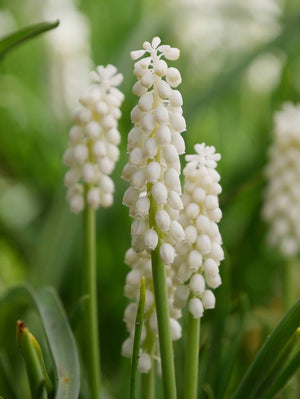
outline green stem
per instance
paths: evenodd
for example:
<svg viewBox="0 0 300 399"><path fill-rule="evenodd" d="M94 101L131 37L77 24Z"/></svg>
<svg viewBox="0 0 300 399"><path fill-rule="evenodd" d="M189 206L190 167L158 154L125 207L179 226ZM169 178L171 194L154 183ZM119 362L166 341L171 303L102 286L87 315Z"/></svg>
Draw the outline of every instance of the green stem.
<svg viewBox="0 0 300 399"><path fill-rule="evenodd" d="M84 331L84 348L86 359L86 368L90 387L91 399L100 399L100 351L99 344L98 321L97 296L97 284L96 261L96 236L95 215L95 211L86 205L84 213L84 234L85 256L85 269L83 273L84 287L84 295L88 295L90 299L87 302L86 307Z"/></svg>
<svg viewBox="0 0 300 399"><path fill-rule="evenodd" d="M145 277L143 276L141 280L140 291L140 295L135 325L134 341L132 358L131 367L130 390L130 399L136 399L136 383L138 363L141 337L144 318L145 302Z"/></svg>
<svg viewBox="0 0 300 399"><path fill-rule="evenodd" d="M185 376L184 399L197 399L198 385L198 377L199 355L200 333L200 319L195 319L189 311L188 314L187 336L186 341L186 349L185 372Z"/></svg>
<svg viewBox="0 0 300 399"><path fill-rule="evenodd" d="M160 247L161 235L160 230L156 227L155 217L157 206L151 194L149 196L150 200L149 221L150 227L155 229L159 236L159 242L155 250L151 252L152 272L154 294L157 316L159 341L160 349L164 395L164 399L177 399L176 388L174 361L173 349L171 336L168 300L168 296L166 280L166 273L164 264L161 262L159 253ZM149 184L146 192L151 193L152 184Z"/></svg>
<svg viewBox="0 0 300 399"><path fill-rule="evenodd" d="M144 399L154 399L154 365L153 363L151 370L147 373L142 374L141 377L141 393L140 397L141 397Z"/></svg>
<svg viewBox="0 0 300 399"><path fill-rule="evenodd" d="M151 254L152 266L153 283L158 325L159 340L161 357L162 371L164 394L164 399L176 399L176 391L175 374L173 354L173 349L171 337L169 316L168 299L165 266L161 263L159 253L159 245Z"/></svg>
<svg viewBox="0 0 300 399"><path fill-rule="evenodd" d="M154 399L155 395L155 380L154 363L153 358L155 350L156 335L152 332L149 326L147 326L147 329L148 333L146 339L144 343L145 350L151 355L152 363L152 367L148 373L143 373L141 376L141 394L140 396L144 399Z"/></svg>

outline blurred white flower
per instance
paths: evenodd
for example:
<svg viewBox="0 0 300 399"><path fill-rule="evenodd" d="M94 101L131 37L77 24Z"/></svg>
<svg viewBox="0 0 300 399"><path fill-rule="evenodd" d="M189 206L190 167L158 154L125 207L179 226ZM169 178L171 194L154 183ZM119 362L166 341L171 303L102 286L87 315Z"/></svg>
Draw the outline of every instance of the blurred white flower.
<svg viewBox="0 0 300 399"><path fill-rule="evenodd" d="M176 1L170 1L170 7L173 11L175 16L174 31L186 52L190 53L195 62L206 61L201 64L201 69L207 72L215 72L219 69L223 62L225 57L237 52L243 52L253 48L253 46L271 39L277 35L281 30L279 19L282 12L280 0L255 0L251 1L229 0L178 0Z"/></svg>
<svg viewBox="0 0 300 399"><path fill-rule="evenodd" d="M269 152L269 162L265 170L265 174L268 180L265 192L263 211L263 217L269 224L269 229L268 240L270 244L278 248L285 257L293 257L300 252L300 245L300 180L300 104L285 103L280 111L275 114L274 119L274 125L273 140Z"/></svg>
<svg viewBox="0 0 300 399"><path fill-rule="evenodd" d="M70 169L65 175L65 184L68 189L67 196L72 212L78 213L84 209L86 201L93 209L110 206L113 202L114 183L108 175L113 171L115 164L119 157L118 145L121 139L120 134L117 129L118 119L121 115L120 108L124 96L115 86L121 83L122 76L112 64L105 67L98 66L97 71L90 73L94 83L79 99L81 105L73 113L73 119L74 125L69 132L69 147L64 154L63 161Z"/></svg>
<svg viewBox="0 0 300 399"><path fill-rule="evenodd" d="M65 106L69 110L73 109L75 105L74 99L78 98L81 93L88 85L88 73L92 66L92 62L90 58L90 25L88 20L77 8L73 0L46 0L41 4L43 5L42 12L43 17L48 20L60 19L60 25L54 30L46 35L45 39L49 45L51 59L50 64L51 82L50 87L53 100L53 104L58 116L65 116Z"/></svg>
<svg viewBox="0 0 300 399"><path fill-rule="evenodd" d="M246 72L246 77L249 84L252 89L258 93L265 93L270 92L276 88L279 84L284 60L283 58L271 53L267 53L260 56L253 61L248 68Z"/></svg>

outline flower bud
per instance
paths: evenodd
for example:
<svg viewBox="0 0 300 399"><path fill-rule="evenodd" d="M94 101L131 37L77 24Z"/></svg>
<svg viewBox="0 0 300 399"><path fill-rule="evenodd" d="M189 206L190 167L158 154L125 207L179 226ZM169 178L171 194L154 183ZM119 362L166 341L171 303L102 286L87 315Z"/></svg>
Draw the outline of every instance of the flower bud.
<svg viewBox="0 0 300 399"><path fill-rule="evenodd" d="M190 298L188 309L189 307L189 312L192 314L195 319L201 318L203 315L204 310L203 305L200 299L196 298L192 298L191 300Z"/></svg>
<svg viewBox="0 0 300 399"><path fill-rule="evenodd" d="M161 245L160 250L160 256L164 264L168 265L172 263L173 263L175 256L175 251L173 247L169 244L167 243L165 243Z"/></svg>

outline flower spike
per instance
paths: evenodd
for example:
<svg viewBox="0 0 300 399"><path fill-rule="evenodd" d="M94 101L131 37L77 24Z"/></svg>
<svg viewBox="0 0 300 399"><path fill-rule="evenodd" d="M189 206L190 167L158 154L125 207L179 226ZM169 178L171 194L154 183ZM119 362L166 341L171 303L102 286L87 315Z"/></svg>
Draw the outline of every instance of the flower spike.
<svg viewBox="0 0 300 399"><path fill-rule="evenodd" d="M121 117L120 107L124 96L115 86L119 86L123 77L112 64L105 67L100 65L90 75L93 82L85 94L80 97L81 106L73 112L73 119L74 125L71 129L69 135L69 147L64 154L64 163L70 168L65 177L65 184L68 188L67 197L72 212L77 213L81 212L87 204L95 210L100 206L105 207L112 205L113 201L114 183L108 175L113 171L115 164L119 157L118 145L121 138L117 126L117 120ZM83 187L86 186L86 194Z"/></svg>

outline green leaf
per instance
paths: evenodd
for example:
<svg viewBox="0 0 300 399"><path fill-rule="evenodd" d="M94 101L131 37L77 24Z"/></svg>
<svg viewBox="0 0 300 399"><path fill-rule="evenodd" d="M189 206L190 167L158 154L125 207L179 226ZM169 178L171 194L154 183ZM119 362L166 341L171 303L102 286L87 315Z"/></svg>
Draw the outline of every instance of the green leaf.
<svg viewBox="0 0 300 399"><path fill-rule="evenodd" d="M283 370L277 377L272 386L264 396L264 399L270 399L274 398L276 394L280 392L285 386L289 380L296 372L299 369L300 365L300 351L298 351L298 353L289 361L287 365Z"/></svg>
<svg viewBox="0 0 300 399"><path fill-rule="evenodd" d="M298 328L287 343L282 349L279 355L274 363L270 369L268 374L265 377L265 379L258 391L256 396L260 398L264 398L265 391L266 393L274 382L289 358L296 346L298 346L300 337L300 328Z"/></svg>
<svg viewBox="0 0 300 399"><path fill-rule="evenodd" d="M52 355L56 369L58 383L55 398L57 399L78 398L80 386L80 374L78 354L74 338L63 309L55 290L49 287L41 290L35 295L35 302L41 318Z"/></svg>
<svg viewBox="0 0 300 399"><path fill-rule="evenodd" d="M10 34L1 39L0 40L0 57L1 57L14 48L22 43L47 31L56 28L59 24L58 20L54 22L46 22L40 23L26 27Z"/></svg>
<svg viewBox="0 0 300 399"><path fill-rule="evenodd" d="M240 384L231 399L242 399L246 398L248 399L255 398L258 390L272 368L273 365L280 354L282 349L287 343L295 332L300 323L300 300L298 300L291 310L286 314L272 333L268 338L250 366Z"/></svg>
<svg viewBox="0 0 300 399"><path fill-rule="evenodd" d="M0 384L2 391L3 395L5 393L9 398L14 399L18 399L19 395L16 391L15 377L9 368L8 363L7 356L5 356L5 354L1 352L0 355ZM4 399L0 395L0 399Z"/></svg>
<svg viewBox="0 0 300 399"><path fill-rule="evenodd" d="M72 330L75 332L81 321L85 311L87 302L90 298L90 296L86 294L82 296L81 296L75 305L73 309L69 315L69 319Z"/></svg>
<svg viewBox="0 0 300 399"><path fill-rule="evenodd" d="M140 290L140 296L139 301L136 318L135 327L134 341L131 368L130 394L130 399L135 399L136 395L136 380L138 364L140 345L142 329L144 317L145 303L145 277L142 277L141 281Z"/></svg>
<svg viewBox="0 0 300 399"><path fill-rule="evenodd" d="M35 292L28 285L20 285L9 290L4 297L0 298L0 314L13 303L20 303L30 305L35 307L40 317L52 357L55 369L56 379L56 390L55 399L77 399L79 394L80 386L80 372L78 354L74 338L61 303L54 289L47 287Z"/></svg>

